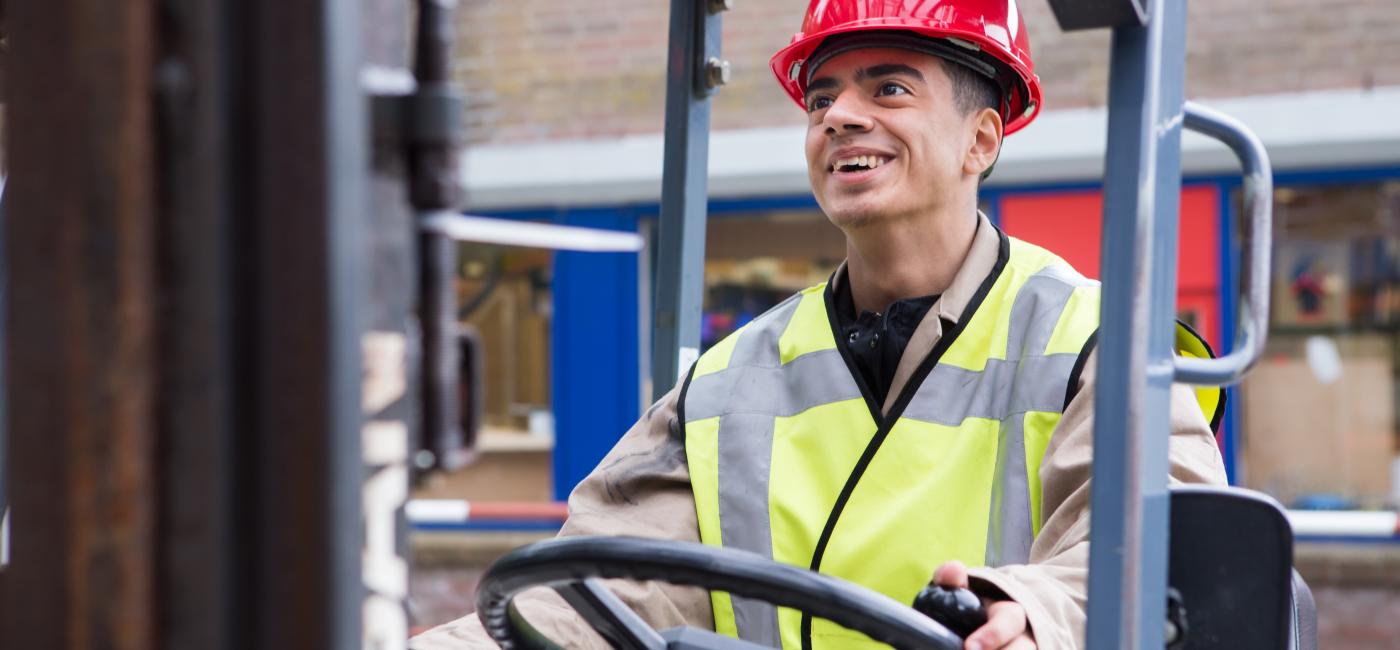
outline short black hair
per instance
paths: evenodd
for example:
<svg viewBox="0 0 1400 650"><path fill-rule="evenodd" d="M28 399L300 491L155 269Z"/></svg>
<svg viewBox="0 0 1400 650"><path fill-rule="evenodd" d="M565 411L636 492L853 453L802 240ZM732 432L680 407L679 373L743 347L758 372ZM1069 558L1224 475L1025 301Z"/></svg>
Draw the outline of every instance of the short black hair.
<svg viewBox="0 0 1400 650"><path fill-rule="evenodd" d="M1002 92L995 82L967 66L945 59L940 59L944 71L950 81L955 103L965 116L985 108L990 108L1002 116L1003 122L1008 119L1002 110ZM995 162L981 174L978 183L979 187L991 174L995 166Z"/></svg>
<svg viewBox="0 0 1400 650"><path fill-rule="evenodd" d="M950 81L955 101L958 107L965 115L985 108L989 108L1001 114L1001 91L991 79L964 65L944 59L940 59L945 73Z"/></svg>

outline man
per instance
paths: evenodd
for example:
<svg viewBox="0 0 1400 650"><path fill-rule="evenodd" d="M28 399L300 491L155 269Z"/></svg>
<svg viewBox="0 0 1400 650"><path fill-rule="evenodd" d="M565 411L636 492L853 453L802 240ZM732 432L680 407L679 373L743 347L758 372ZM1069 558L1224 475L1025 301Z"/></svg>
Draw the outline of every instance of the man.
<svg viewBox="0 0 1400 650"><path fill-rule="evenodd" d="M930 582L973 589L987 604L989 621L965 640L967 649L1075 648L1082 644L1086 581L1095 330L1098 324L1098 288L1049 252L1000 233L976 208L977 186L998 158L1002 137L1033 120L1041 94L1018 11L1005 0L884 1L815 0L795 41L772 59L777 80L808 113L806 154L813 193L826 215L846 236L848 258L828 282L795 295L704 353L681 387L656 403L573 494L563 535L602 534L693 540L745 550L863 584L905 603ZM869 648L871 640L827 622L761 603L663 585L614 583L613 588L655 627L701 626L764 644L793 648ZM1180 386L1173 392L1170 460L1173 482L1225 483L1209 420L1219 415L1219 393ZM581 646L604 647L557 596L542 592L525 599L526 616L551 637ZM472 615L416 638L415 648L489 647ZM1200 342L1183 329L1177 338L1182 350L1200 354Z"/></svg>

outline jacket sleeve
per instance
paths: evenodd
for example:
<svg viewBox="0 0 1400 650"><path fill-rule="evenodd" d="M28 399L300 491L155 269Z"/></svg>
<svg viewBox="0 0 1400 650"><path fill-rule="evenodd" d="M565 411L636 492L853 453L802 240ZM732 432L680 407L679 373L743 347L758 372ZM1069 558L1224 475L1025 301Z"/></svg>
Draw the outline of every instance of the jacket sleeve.
<svg viewBox="0 0 1400 650"><path fill-rule="evenodd" d="M1054 650L1082 648L1084 641L1089 546L1089 509L1093 438L1093 401L1096 352L1087 361L1078 392L1068 406L1049 443L1039 471L1042 488L1042 528L1031 549L1028 564L969 570L973 589L984 594L999 592L1024 605L1031 629L1040 648ZM1187 483L1226 485L1224 465L1211 430L1189 386L1173 385L1171 396L1171 436L1169 446L1169 481L1172 485Z"/></svg>
<svg viewBox="0 0 1400 650"><path fill-rule="evenodd" d="M682 429L677 419L678 388L662 398L627 432L593 472L578 485L569 497L569 515L559 535L617 535L699 542L698 524L688 473ZM609 587L656 629L685 625L712 630L712 612L707 591L661 584L608 581ZM536 589L520 595L516 601L525 618L550 638L571 648L605 649L610 647L551 589ZM418 650L494 649L497 645L486 635L475 612L434 628L411 640L408 647Z"/></svg>

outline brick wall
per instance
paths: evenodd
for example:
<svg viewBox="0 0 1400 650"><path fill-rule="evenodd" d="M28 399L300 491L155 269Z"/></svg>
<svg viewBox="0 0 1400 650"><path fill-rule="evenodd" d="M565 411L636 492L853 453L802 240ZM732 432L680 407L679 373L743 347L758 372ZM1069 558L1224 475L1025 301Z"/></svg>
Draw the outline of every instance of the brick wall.
<svg viewBox="0 0 1400 650"><path fill-rule="evenodd" d="M553 0L466 0L460 10L460 73L469 93L469 137L473 143L499 143L660 132L662 126L668 3L664 0L597 0L576 3ZM1400 84L1400 3L1393 0L1194 0L1189 9L1188 96L1219 97ZM806 0L739 0L736 9L724 17L724 53L733 64L734 80L717 98L712 126L717 129L801 124L802 114L781 94L767 69L767 58L798 29ZM1039 72L1046 85L1047 109L1099 105L1105 101L1108 35L1106 31L1066 34L1059 31L1045 0L1021 0Z"/></svg>

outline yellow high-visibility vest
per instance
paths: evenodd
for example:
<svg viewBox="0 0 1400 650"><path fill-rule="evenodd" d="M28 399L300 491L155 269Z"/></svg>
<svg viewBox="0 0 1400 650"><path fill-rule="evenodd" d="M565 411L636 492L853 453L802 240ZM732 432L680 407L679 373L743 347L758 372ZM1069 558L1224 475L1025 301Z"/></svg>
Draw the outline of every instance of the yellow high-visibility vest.
<svg viewBox="0 0 1400 650"><path fill-rule="evenodd" d="M709 349L692 368L679 401L702 542L741 549L864 585L908 604L942 562L958 559L972 567L1024 563L1042 523L1039 467L1052 433L1075 390L1099 323L1099 287L1049 251L1001 234L1000 258L956 324L947 330L886 415L861 385L847 352L836 344L833 292L824 283L796 294ZM858 633L784 609L712 591L716 631L761 644L797 650L808 632L814 648L885 647ZM1194 356L1209 355L1209 348L1184 326L1178 330L1178 348ZM1222 399L1218 388L1197 391L1208 420L1217 422Z"/></svg>

